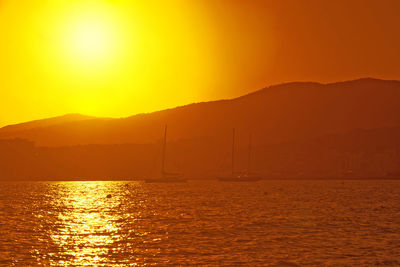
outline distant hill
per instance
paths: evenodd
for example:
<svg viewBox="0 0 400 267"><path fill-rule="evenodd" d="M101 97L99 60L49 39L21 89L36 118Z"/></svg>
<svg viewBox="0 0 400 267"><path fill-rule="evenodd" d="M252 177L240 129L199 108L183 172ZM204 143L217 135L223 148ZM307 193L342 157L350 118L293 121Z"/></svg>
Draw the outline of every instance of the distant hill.
<svg viewBox="0 0 400 267"><path fill-rule="evenodd" d="M370 129L400 126L400 82L367 78L357 80L328 84L300 82L275 85L235 99L198 103L166 110L119 119L101 119L86 117L79 115L61 117L5 127L0 130L0 139L21 138L33 141L40 146L56 146L98 144L114 144L133 143L138 144L153 143L161 137L164 124L169 124L168 139L177 141L201 138L208 138L221 145L229 141L232 127L237 129L239 146L247 144L248 133L253 133L255 145L269 145L297 141L303 141L325 135L346 133L359 129Z"/></svg>
<svg viewBox="0 0 400 267"><path fill-rule="evenodd" d="M1 133L12 132L18 132L25 131L31 129L57 125L59 124L77 121L81 121L85 120L94 119L95 117L88 116L80 114L67 114L65 115L59 116L51 118L42 119L11 125L6 126L0 129Z"/></svg>

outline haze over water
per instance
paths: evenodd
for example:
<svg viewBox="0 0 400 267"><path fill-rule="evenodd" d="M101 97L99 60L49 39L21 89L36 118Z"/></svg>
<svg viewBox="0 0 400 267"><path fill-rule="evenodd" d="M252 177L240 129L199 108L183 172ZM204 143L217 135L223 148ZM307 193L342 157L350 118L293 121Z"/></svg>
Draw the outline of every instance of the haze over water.
<svg viewBox="0 0 400 267"><path fill-rule="evenodd" d="M146 184L139 182L66 182L0 183L0 265L10 265L25 266L39 264L63 266L80 265L120 266L131 265L225 265L266 266L284 262L294 263L303 266L400 266L400 181L265 181L247 184L237 183L229 184L210 181L192 181L186 184Z"/></svg>

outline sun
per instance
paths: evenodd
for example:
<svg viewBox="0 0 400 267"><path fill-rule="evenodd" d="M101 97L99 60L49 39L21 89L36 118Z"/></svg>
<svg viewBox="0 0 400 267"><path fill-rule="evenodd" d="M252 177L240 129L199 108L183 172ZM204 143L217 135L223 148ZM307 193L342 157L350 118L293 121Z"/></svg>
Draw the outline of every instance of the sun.
<svg viewBox="0 0 400 267"><path fill-rule="evenodd" d="M69 38L70 44L70 53L78 59L88 61L98 61L108 57L109 54L115 52L112 50L116 49L115 37L111 28L103 21L94 20L92 21L84 21L79 23L76 28L71 29Z"/></svg>
<svg viewBox="0 0 400 267"><path fill-rule="evenodd" d="M110 6L98 4L74 5L66 14L61 32L62 39L61 46L65 57L70 66L80 69L85 68L85 69L112 68L115 63L122 54L126 53L126 29L129 28L122 20L120 14Z"/></svg>

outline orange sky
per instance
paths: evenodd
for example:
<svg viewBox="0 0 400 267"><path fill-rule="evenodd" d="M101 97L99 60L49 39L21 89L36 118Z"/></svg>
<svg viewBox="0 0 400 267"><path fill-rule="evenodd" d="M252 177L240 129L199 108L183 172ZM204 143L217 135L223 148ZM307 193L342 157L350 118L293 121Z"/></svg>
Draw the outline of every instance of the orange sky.
<svg viewBox="0 0 400 267"><path fill-rule="evenodd" d="M181 0L155 1L99 0L18 0L0 0L0 125L59 115L67 113L81 113L97 116L123 117L142 112L148 112L193 102L235 97L272 84L290 81L312 81L329 82L369 76L387 79L400 79L400 0L339 0L331 1L309 0L258 1L210 0L185 1Z"/></svg>

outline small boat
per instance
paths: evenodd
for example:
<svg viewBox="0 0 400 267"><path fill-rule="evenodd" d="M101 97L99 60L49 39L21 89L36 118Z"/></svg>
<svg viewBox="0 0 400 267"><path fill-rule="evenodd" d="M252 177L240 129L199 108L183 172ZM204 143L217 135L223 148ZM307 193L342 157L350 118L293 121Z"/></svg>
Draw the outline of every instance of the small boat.
<svg viewBox="0 0 400 267"><path fill-rule="evenodd" d="M180 177L180 175L176 173L169 173L165 171L165 161L166 145L167 129L167 125L165 125L164 137L162 155L161 177L162 178L155 178L145 179L146 184L147 183L180 183L187 182L187 179Z"/></svg>
<svg viewBox="0 0 400 267"><path fill-rule="evenodd" d="M145 182L148 183L183 183L188 181L184 178L174 177L163 177L165 178L153 179L146 179Z"/></svg>
<svg viewBox="0 0 400 267"><path fill-rule="evenodd" d="M254 182L262 180L262 178L257 176L244 176L236 175L238 176L224 177L218 177L218 180L222 182Z"/></svg>
<svg viewBox="0 0 400 267"><path fill-rule="evenodd" d="M248 164L247 169L245 173L237 173L236 174L234 166L235 160L234 154L235 155L234 151L235 145L235 129L233 129L232 136L232 153L231 174L230 176L222 177L217 177L218 180L222 182L254 182L262 180L262 177L256 176L250 174L251 160L251 144L252 146L251 139L251 134L249 137L248 161Z"/></svg>

